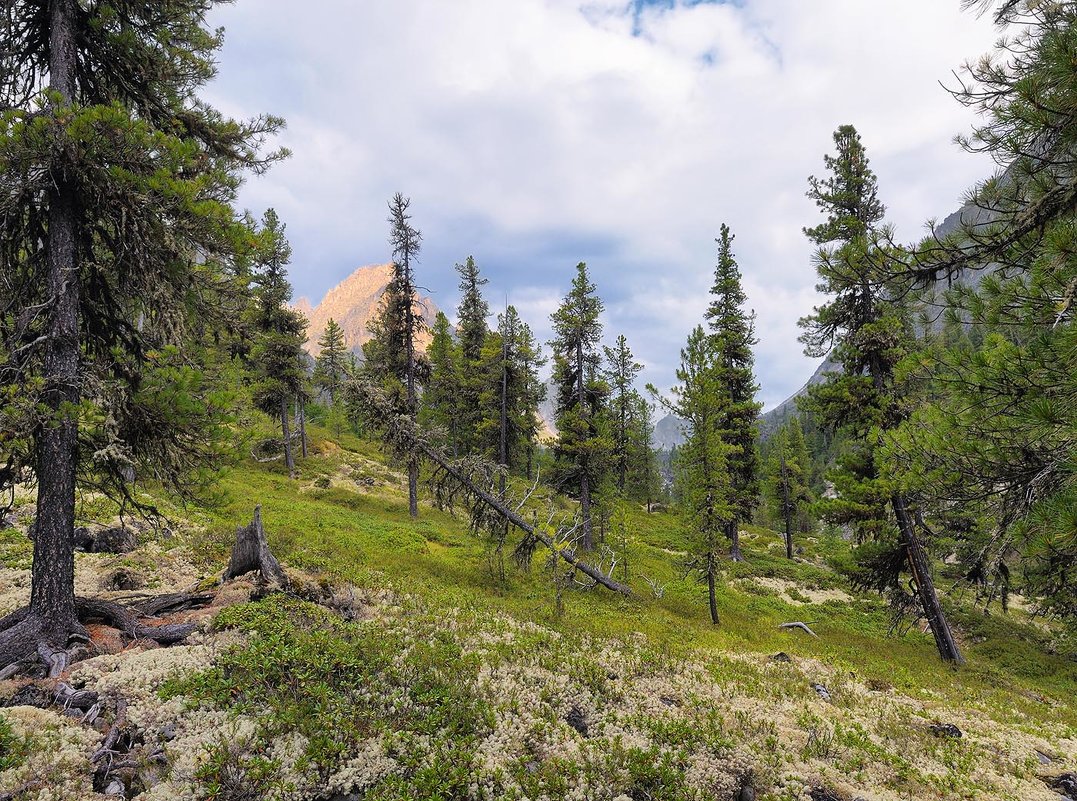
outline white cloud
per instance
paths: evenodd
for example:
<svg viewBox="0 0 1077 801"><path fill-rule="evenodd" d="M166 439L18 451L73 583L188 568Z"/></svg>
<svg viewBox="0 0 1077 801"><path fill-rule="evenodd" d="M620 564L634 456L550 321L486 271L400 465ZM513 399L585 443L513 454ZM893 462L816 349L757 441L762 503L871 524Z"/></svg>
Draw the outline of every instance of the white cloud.
<svg viewBox="0 0 1077 801"><path fill-rule="evenodd" d="M456 297L453 264L472 252L490 279L490 303L498 307L505 291L540 335L548 333L548 309L567 288L577 261L586 259L607 302L610 335L623 331L648 368L647 381L670 384L679 348L706 303L718 224L729 222L759 329L758 371L768 405L802 385L812 368L796 340L796 319L811 310L815 280L801 227L815 222L816 210L803 194L808 174L820 171L836 125L852 121L862 133L900 237L915 238L923 221L953 211L967 186L991 166L961 153L949 142L973 120L939 85L961 62L990 48L995 34L985 21L959 11L958 0L747 0L741 4L649 5L635 18L628 3L605 0L381 0L293 3L282 0L242 0L215 13L228 30L219 79L208 93L224 110L241 116L272 110L290 121L283 139L294 158L246 186L242 200L256 210L274 204L288 223L295 251L293 277L298 293L317 298L356 266L386 259L385 200L397 189L412 197L416 223L426 234L421 279L446 306Z"/></svg>

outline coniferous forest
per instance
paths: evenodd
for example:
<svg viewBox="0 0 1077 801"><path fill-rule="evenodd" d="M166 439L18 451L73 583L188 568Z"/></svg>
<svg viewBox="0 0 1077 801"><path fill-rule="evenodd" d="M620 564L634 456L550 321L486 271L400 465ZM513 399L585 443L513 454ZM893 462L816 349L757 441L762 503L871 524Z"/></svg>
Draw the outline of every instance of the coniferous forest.
<svg viewBox="0 0 1077 801"><path fill-rule="evenodd" d="M562 266L553 310L533 317L478 243L461 234L455 264L432 261L419 195L386 196L383 217L355 223L384 232L383 267L362 268L362 298L319 321L292 296L299 266L287 220L273 208L245 209L243 189L288 160L279 116L233 117L211 104L225 32L211 23L214 0L13 0L2 11L0 134L0 799L606 799L812 799L1077 799L1077 2L997 0L967 4L998 28L996 49L958 71L948 91L977 120L953 149L991 158L955 216L907 242L888 217L888 186L873 169L871 138L840 118L795 187L815 208L800 224L818 294L789 345L823 364L800 393L766 410L759 328L747 267L754 244L719 217L697 235L712 255L697 268L709 288L665 379L640 355L649 343L612 323L610 275L574 258ZM428 297L435 276L449 275L456 295ZM659 441L659 423L675 431L675 445Z"/></svg>

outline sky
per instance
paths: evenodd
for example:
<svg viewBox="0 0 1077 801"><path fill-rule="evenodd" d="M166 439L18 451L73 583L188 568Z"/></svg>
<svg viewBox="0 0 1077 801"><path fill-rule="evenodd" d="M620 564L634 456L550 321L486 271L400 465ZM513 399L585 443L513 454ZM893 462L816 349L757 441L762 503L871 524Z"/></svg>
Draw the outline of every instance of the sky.
<svg viewBox="0 0 1077 801"><path fill-rule="evenodd" d="M713 274L719 225L728 223L757 328L756 367L761 400L769 409L799 388L816 367L797 341L797 320L818 303L810 246L801 229L821 220L806 192L808 175L821 173L836 127L850 122L860 131L898 237L909 242L923 235L925 223L956 211L966 190L993 169L984 157L963 153L952 137L970 131L977 119L949 95L962 64L989 51L998 35L987 19L961 10L960 0L698 0L308 0L243 0L214 10L210 23L226 28L219 75L202 96L227 114L245 118L269 112L288 121L276 143L292 150L292 158L244 184L239 202L257 215L272 205L285 222L294 253L290 273L295 293L314 302L357 267L389 261L387 201L397 190L412 199L413 222L425 237L416 277L451 318L459 296L454 264L473 254L488 282L487 298L496 310L512 302L543 341L550 335L549 316L566 292L578 262L585 260L605 305L603 320L608 343L623 332L644 369L641 380L669 387L687 334L701 320Z"/></svg>

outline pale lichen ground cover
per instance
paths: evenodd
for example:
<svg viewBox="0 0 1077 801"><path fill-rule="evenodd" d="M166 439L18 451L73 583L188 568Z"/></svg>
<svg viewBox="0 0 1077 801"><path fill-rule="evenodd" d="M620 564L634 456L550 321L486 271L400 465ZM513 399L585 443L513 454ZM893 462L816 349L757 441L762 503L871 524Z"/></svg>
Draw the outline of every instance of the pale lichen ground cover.
<svg viewBox="0 0 1077 801"><path fill-rule="evenodd" d="M436 754L449 750L464 766L467 797L477 799L732 798L743 784L753 784L763 798L802 799L815 784L873 801L914 798L1055 799L1039 778L1041 752L1055 757L1052 773L1077 766L1077 742L1069 731L1063 738L1015 721L1006 726L974 710L905 697L891 689L872 689L844 671L806 658L781 663L759 655L661 651L641 636L612 640L566 634L535 623L463 609L425 610L420 599L359 590L355 593L366 619L348 626L394 646L392 679L373 678L368 690L351 700L386 718L406 718L438 702L415 698L401 682L409 680L450 689L474 700L479 722L466 747L446 740L448 734L375 725L332 765L313 765L305 736L265 725L275 711L251 697L238 713L193 692L162 699L159 692L170 678L196 675L248 647L250 636L233 629L205 629L185 645L96 657L74 666L70 682L128 700L128 717L164 748L172 771L140 797L150 801L204 798L204 780L196 777L213 749L226 742L237 751L265 751L276 775L268 798L302 799L327 791L391 798L386 788L408 783L425 761L437 766ZM40 799L92 799L89 758L101 736L58 712L16 706L2 711L16 733L32 737L35 755L22 766L0 775L0 788L10 790L35 777L47 777L49 788L25 797ZM462 669L455 675L412 657L437 636L456 648ZM927 726L936 720L956 723L965 734L957 741L933 736ZM825 684L832 699L827 703L810 686Z"/></svg>

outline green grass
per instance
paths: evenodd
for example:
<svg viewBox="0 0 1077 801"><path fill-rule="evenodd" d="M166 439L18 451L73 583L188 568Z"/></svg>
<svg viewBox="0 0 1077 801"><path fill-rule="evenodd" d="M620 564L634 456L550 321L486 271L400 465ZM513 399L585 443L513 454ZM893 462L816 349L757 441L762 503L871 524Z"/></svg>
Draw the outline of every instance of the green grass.
<svg viewBox="0 0 1077 801"><path fill-rule="evenodd" d="M685 548L684 530L675 512L650 513L626 506L622 518L629 537L628 580L636 594L628 600L600 589L566 593L564 615L555 616L555 593L541 552L527 573L510 566L503 581L493 575L489 548L469 530L464 519L423 505L419 521L409 520L398 476L382 467L377 445L347 434L336 447L324 445L328 433L313 427L318 454L300 462L301 478L292 482L278 464L245 463L228 471L221 480L219 502L201 511L206 528L196 547L209 561L223 561L237 525L248 523L255 503L260 503L272 546L283 561L355 583L385 582L399 591L420 595L430 605L505 612L523 620L537 620L559 629L617 638L640 632L661 648L679 652L694 649L772 653L781 650L844 668L862 679L882 680L915 697L938 697L979 710L1001 722L1037 721L1077 729L1077 712L1066 702L1077 688L1077 663L1045 650L1045 634L1016 615L984 614L965 603L950 605L964 637L968 666L955 671L940 664L931 637L916 630L899 638L888 636L890 617L879 598L854 595L854 601L800 606L780 594L754 592L741 583L723 583L717 596L722 625L709 625L703 587L679 574L677 553ZM804 558L791 562L784 558L777 533L750 526L743 545L747 562L727 565L727 579L778 578L808 589L850 589L835 568L848 560L848 545L835 536L800 537ZM359 471L376 471L389 483L369 490L343 480ZM809 621L819 638L777 629L779 622ZM644 576L666 586L663 598L654 598ZM618 547L621 536L614 525L610 543ZM334 478L333 487L316 486L325 478Z"/></svg>

